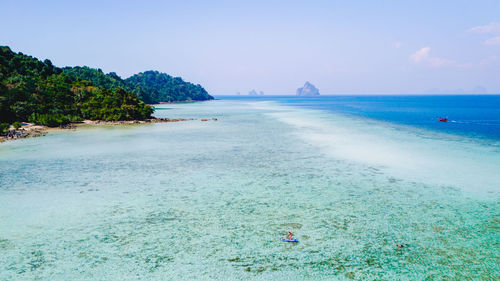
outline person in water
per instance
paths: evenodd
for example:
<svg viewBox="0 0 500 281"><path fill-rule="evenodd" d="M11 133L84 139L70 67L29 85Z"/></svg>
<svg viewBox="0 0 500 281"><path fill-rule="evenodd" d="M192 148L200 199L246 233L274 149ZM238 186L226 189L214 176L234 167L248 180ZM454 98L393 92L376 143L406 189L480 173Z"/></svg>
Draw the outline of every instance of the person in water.
<svg viewBox="0 0 500 281"><path fill-rule="evenodd" d="M406 244L397 244L395 245L399 248L403 248L409 246Z"/></svg>

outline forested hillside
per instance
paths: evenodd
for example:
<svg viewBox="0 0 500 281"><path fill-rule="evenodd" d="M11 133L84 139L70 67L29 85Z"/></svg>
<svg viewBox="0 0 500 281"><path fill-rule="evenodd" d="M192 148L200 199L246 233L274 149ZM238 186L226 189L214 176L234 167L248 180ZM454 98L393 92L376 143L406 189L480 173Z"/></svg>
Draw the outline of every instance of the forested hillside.
<svg viewBox="0 0 500 281"><path fill-rule="evenodd" d="M145 103L150 103L214 99L202 87L156 71L148 71L137 74L125 80L114 73L104 74L102 70L85 67L69 67L59 68L55 66L47 59L43 61L20 52L16 53L6 46L0 46L0 123L29 122L50 126L57 126L85 119L98 120L129 120L150 118L154 108Z"/></svg>
<svg viewBox="0 0 500 281"><path fill-rule="evenodd" d="M147 71L145 72L136 74L130 77L125 80L128 84L130 90L137 94L145 99L145 96L155 102L165 102L198 100L209 100L213 99L201 85L197 84L198 85L183 81L183 79L179 77L173 77L167 74L156 71Z"/></svg>
<svg viewBox="0 0 500 281"><path fill-rule="evenodd" d="M111 88L96 86L92 82L74 77L65 73L59 68L54 66L49 59L41 61L36 58L20 53L12 52L10 48L5 46L0 46L0 123L11 123L15 121L26 121L49 126L56 126L85 119L100 120L121 120L142 119L151 117L153 108L140 100L132 93L120 88Z"/></svg>
<svg viewBox="0 0 500 281"><path fill-rule="evenodd" d="M106 74L101 70L87 67L80 67L66 67L62 70L69 75L80 79L90 81L97 86L112 89L120 87L132 92L143 101L150 104L164 102L189 101L200 101L213 99L201 85L196 85L185 81L179 77L173 77L167 74L156 71L148 71L136 74L126 79L123 79L113 72Z"/></svg>

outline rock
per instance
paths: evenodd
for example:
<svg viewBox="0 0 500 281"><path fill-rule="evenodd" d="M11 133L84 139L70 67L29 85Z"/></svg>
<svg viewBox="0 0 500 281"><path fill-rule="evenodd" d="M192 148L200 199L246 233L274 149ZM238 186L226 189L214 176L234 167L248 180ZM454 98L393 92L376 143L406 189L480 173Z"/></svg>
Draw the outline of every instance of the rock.
<svg viewBox="0 0 500 281"><path fill-rule="evenodd" d="M301 96L318 96L320 95L319 90L314 85L307 81L302 88L298 88L296 92L296 95Z"/></svg>
<svg viewBox="0 0 500 281"><path fill-rule="evenodd" d="M22 139L22 138L35 137L43 136L47 134L47 128L42 126L28 126L28 127L16 129L10 129L5 135L0 137L0 141Z"/></svg>
<svg viewBox="0 0 500 281"><path fill-rule="evenodd" d="M253 96L264 95L264 92L262 91L257 92L254 88L253 90L251 90L248 94L248 95Z"/></svg>
<svg viewBox="0 0 500 281"><path fill-rule="evenodd" d="M70 124L60 125L59 128L64 129L75 129L76 127L77 126L73 123L68 123Z"/></svg>
<svg viewBox="0 0 500 281"><path fill-rule="evenodd" d="M254 96L258 95L257 91L254 89L250 91L249 90L248 95Z"/></svg>

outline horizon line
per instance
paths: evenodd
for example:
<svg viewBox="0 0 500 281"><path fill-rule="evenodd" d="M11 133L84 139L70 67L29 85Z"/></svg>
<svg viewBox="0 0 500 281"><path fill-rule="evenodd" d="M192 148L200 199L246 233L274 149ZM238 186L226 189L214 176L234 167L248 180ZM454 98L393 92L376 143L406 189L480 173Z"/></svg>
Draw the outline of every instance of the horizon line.
<svg viewBox="0 0 500 281"><path fill-rule="evenodd" d="M482 93L478 94L468 93L461 93L440 94L430 93L429 94L423 93L411 93L389 94L382 93L364 94L324 94L313 96L303 96L291 94L274 94L254 95L250 95L244 94L246 95L226 94L216 94L210 93L211 95L216 96L221 96L244 97L262 97L269 96L267 97L278 96L286 96L291 97L289 96L300 97L311 97L334 96L491 96L500 95L500 93Z"/></svg>

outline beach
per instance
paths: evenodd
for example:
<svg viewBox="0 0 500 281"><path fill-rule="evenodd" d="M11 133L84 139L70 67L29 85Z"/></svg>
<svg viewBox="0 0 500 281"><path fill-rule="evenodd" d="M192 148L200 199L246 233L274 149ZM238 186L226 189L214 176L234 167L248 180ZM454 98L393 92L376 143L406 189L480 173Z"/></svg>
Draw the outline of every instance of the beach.
<svg viewBox="0 0 500 281"><path fill-rule="evenodd" d="M100 120L83 120L82 122L72 123L58 127L49 127L30 123L26 123L18 129L11 128L8 134L4 136L0 136L0 142L12 140L18 140L26 138L40 137L45 135L50 132L56 132L60 130L74 130L80 127L100 125L103 126L131 125L138 124L146 124L163 123L187 121L194 120L192 119L161 118L150 118L152 119L136 120L110 121ZM217 121L217 119L212 117L213 118L202 118L201 121Z"/></svg>

